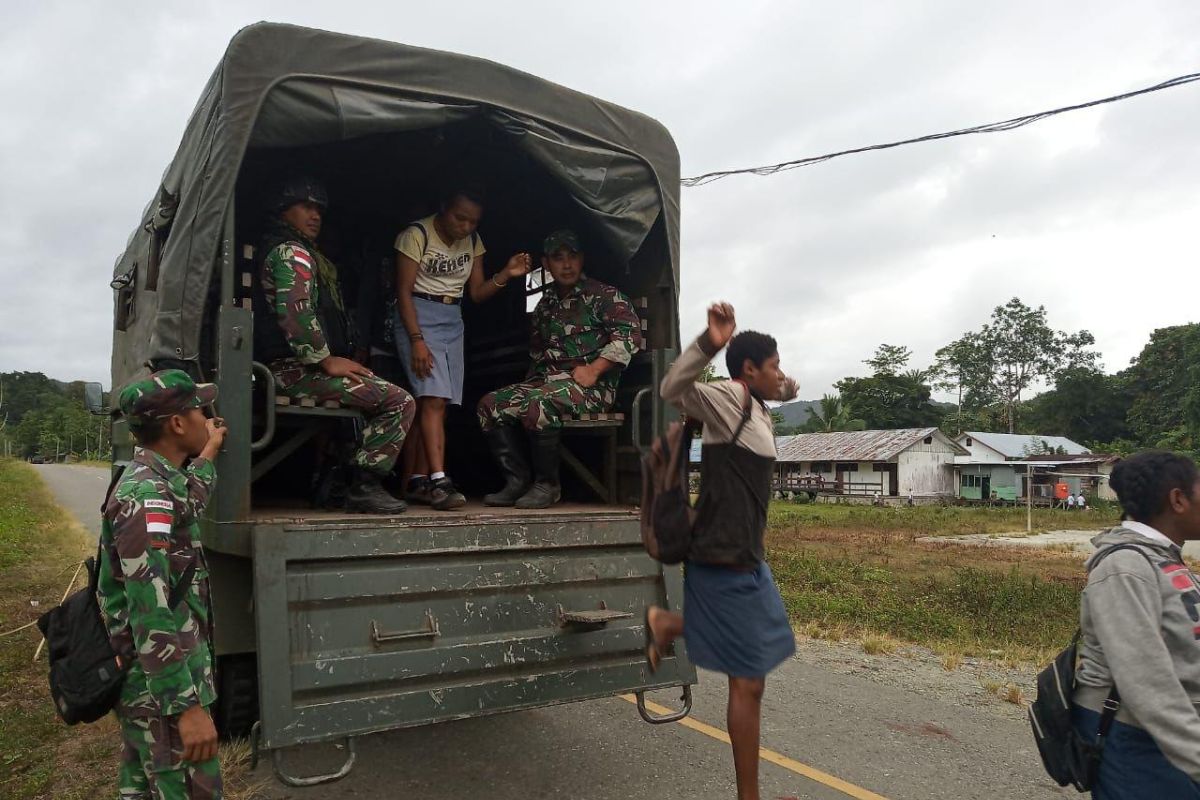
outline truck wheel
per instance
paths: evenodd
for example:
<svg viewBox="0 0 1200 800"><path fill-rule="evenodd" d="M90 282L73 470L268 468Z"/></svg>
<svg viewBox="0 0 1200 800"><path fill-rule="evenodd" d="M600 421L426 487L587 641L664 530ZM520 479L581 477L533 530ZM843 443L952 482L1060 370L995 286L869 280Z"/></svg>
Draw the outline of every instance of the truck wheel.
<svg viewBox="0 0 1200 800"><path fill-rule="evenodd" d="M254 653L225 655L217 658L217 695L214 718L221 740L247 737L259 715L257 677L257 661Z"/></svg>

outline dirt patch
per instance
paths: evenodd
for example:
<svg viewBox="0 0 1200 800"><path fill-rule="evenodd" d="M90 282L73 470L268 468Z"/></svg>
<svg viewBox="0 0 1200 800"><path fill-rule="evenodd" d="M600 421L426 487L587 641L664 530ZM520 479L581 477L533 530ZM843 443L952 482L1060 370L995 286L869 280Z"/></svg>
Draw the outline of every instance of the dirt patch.
<svg viewBox="0 0 1200 800"><path fill-rule="evenodd" d="M994 685L1019 687L1026 699L1034 696L1037 664L1025 662L1007 662L991 658L963 656L955 668L945 669L942 656L927 648L906 644L887 654L867 654L858 641L827 641L798 637L795 659L841 674L851 675L960 706L985 709L1007 719L1025 720L1025 706L1006 701L987 687ZM931 722L904 731L922 736L949 737L950 733Z"/></svg>

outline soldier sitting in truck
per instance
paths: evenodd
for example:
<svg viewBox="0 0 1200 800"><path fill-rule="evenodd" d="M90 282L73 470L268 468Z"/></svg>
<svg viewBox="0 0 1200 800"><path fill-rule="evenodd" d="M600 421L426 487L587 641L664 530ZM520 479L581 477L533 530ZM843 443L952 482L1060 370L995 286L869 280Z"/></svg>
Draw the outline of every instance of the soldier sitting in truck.
<svg viewBox="0 0 1200 800"><path fill-rule="evenodd" d="M394 467L416 410L412 396L352 359L354 345L335 266L316 245L328 199L324 188L312 178L296 177L285 181L277 192L260 251L264 254L261 280L267 313L274 319L262 319L256 326L256 358L268 363L280 394L296 399L310 398L319 402L335 401L344 407L358 409L367 418L361 444L354 456L353 472L346 498L347 510L368 513L393 514L406 510L404 501L391 495L380 482Z"/></svg>
<svg viewBox="0 0 1200 800"><path fill-rule="evenodd" d="M488 393L479 401L478 414L495 462L505 478L504 488L483 498L486 505L532 509L549 507L562 497L558 478L559 452L563 416L607 411L614 405L620 372L643 345L640 321L631 302L619 290L583 274L584 254L577 234L567 229L552 232L544 241L542 263L553 278L533 312L530 349L531 365L526 380ZM525 457L523 428L532 438L533 471Z"/></svg>

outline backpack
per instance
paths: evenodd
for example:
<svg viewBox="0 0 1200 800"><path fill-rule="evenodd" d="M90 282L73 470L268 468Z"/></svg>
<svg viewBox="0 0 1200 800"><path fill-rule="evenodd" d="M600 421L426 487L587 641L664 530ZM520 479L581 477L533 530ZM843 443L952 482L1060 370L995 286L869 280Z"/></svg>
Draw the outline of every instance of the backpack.
<svg viewBox="0 0 1200 800"><path fill-rule="evenodd" d="M96 557L86 559L85 566L88 576L88 585L73 593L62 603L40 616L36 624L46 641L50 666L49 675L50 692L57 712L66 724L91 723L103 717L116 706L131 659L115 652L97 599L97 590L101 551L99 546ZM169 604L173 610L185 597L192 583L196 566L194 560L182 574L179 582L170 593ZM119 473L110 486L109 495L120 478Z"/></svg>
<svg viewBox="0 0 1200 800"><path fill-rule="evenodd" d="M1119 692L1114 685L1103 705L1096 740L1088 741L1079 735L1072 722L1072 697L1077 686L1075 676L1081 630L1077 630L1071 641L1036 678L1037 695L1027 710L1034 737L1046 771L1060 786L1073 785L1080 792L1088 791L1095 785L1106 737L1120 707ZM1122 544L1103 549L1092 565L1092 570L1107 556L1119 550L1135 550L1154 566L1146 552L1134 544Z"/></svg>
<svg viewBox="0 0 1200 800"><path fill-rule="evenodd" d="M686 560L691 548L693 529L697 513L691 502L688 476L691 442L698 426L690 421L670 423L666 433L656 439L642 461L642 499L640 523L643 546L652 558L664 564L676 564ZM730 442L736 444L751 415L752 406L748 387L746 387L746 400L741 419Z"/></svg>

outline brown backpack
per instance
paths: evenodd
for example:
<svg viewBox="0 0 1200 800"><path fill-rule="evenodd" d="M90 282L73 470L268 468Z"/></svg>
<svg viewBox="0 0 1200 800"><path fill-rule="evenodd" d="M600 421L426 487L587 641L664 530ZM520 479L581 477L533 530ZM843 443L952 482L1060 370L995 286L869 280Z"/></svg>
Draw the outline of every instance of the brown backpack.
<svg viewBox="0 0 1200 800"><path fill-rule="evenodd" d="M700 425L690 421L670 423L665 434L657 438L642 460L642 481L641 532L643 545L651 557L664 564L675 564L686 560L689 554L697 512L691 503L689 481L689 466L691 442ZM730 441L735 445L751 415L750 393L746 389L746 401L741 420Z"/></svg>

